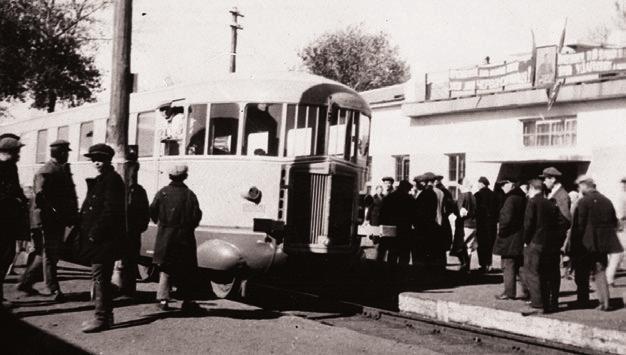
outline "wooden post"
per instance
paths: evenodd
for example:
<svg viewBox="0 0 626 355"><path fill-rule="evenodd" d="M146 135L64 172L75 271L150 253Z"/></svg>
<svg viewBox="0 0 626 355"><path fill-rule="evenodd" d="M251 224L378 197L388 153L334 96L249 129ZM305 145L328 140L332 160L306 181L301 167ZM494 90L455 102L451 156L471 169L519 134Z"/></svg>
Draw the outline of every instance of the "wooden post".
<svg viewBox="0 0 626 355"><path fill-rule="evenodd" d="M126 148L128 143L129 105L132 80L130 72L132 19L132 0L114 0L114 9L112 71L109 123L107 130L112 145L115 150L115 164L118 171L125 181L126 187L126 202L128 202L128 188L129 178L127 173L128 163L126 155ZM134 293L136 286L134 269L123 260L116 262L112 283L127 295ZM126 218L126 228L129 222Z"/></svg>
<svg viewBox="0 0 626 355"><path fill-rule="evenodd" d="M244 15L240 13L236 7L229 11L232 15L233 19L233 23L230 24L231 30L231 42L230 65L230 72L233 73L236 71L236 63L237 41L237 36L238 30L244 29L238 22L238 17L244 17Z"/></svg>

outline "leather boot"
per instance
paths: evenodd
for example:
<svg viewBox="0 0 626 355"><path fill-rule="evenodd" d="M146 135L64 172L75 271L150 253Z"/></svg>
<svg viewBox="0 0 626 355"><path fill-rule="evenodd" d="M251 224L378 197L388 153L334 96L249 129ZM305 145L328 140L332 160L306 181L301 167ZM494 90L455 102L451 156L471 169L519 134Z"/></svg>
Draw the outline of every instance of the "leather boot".
<svg viewBox="0 0 626 355"><path fill-rule="evenodd" d="M98 318L91 320L83 323L82 332L87 333L92 333L99 332L110 329L112 325L112 320L106 319L96 319Z"/></svg>

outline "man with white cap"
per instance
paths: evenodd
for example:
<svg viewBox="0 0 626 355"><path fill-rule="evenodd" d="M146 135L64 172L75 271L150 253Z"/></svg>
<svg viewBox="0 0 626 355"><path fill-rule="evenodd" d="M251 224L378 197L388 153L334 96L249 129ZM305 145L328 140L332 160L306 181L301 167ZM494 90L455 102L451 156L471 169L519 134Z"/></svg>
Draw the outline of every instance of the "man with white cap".
<svg viewBox="0 0 626 355"><path fill-rule="evenodd" d="M188 313L198 312L200 308L191 298L190 289L193 279L193 275L197 267L196 244L194 230L199 225L202 215L196 195L183 182L187 178L188 167L184 164L178 164L171 167L168 171L171 182L156 194L150 206L151 220L159 225L154 248L153 263L159 266L160 274L157 294L158 308L162 310L169 310L170 292L172 281L178 285L178 294L183 301L181 311Z"/></svg>
<svg viewBox="0 0 626 355"><path fill-rule="evenodd" d="M12 135L4 135L0 140L0 224L2 231L0 238L0 297L3 296L2 288L7 271L13 260L15 255L15 250L16 240L28 239L30 236L30 231L29 212L27 200L20 185L16 164L20 157L20 151L23 144ZM0 309L4 307L4 303L1 303Z"/></svg>
<svg viewBox="0 0 626 355"><path fill-rule="evenodd" d="M596 190L596 185L592 176L584 175L579 177L576 181L583 196L579 201L574 215L571 239L571 250L575 274L575 281L577 285L577 301L580 307L587 307L589 303L589 275L593 272L596 285L596 289L600 303L597 309L607 312L610 308L609 302L610 298L607 280L605 272L607 265L607 254L622 252L623 248L617 237L616 230L618 226L618 221L613 204L609 199Z"/></svg>

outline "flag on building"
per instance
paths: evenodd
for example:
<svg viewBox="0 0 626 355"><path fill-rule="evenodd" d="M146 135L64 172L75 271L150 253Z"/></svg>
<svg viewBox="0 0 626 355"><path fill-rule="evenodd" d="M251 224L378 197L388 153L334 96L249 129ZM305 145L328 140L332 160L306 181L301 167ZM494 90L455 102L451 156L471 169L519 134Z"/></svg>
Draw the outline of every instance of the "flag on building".
<svg viewBox="0 0 626 355"><path fill-rule="evenodd" d="M566 17L559 42L558 52L560 53L560 52L564 46L565 42L566 31L567 21L567 17Z"/></svg>
<svg viewBox="0 0 626 355"><path fill-rule="evenodd" d="M562 80L557 80L552 87L553 88L546 89L546 93L548 97L548 100L547 111L550 111L554 103L556 102L560 88L564 84L565 80L566 79L560 79Z"/></svg>

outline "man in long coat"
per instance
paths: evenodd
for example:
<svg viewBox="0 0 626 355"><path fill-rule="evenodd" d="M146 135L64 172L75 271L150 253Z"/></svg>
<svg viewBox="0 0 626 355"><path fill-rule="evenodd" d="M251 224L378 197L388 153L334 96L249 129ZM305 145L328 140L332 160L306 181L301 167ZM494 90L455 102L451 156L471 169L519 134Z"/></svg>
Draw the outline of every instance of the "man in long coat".
<svg viewBox="0 0 626 355"><path fill-rule="evenodd" d="M523 263L523 251L524 241L523 236L524 214L526 207L526 199L525 194L512 180L506 180L501 184L502 188L505 193L505 199L499 215L499 231L494 245L493 254L501 256L501 262L503 273L504 292L495 298L502 300L516 299L516 278L519 274L520 267Z"/></svg>
<svg viewBox="0 0 626 355"><path fill-rule="evenodd" d="M571 237L571 249L575 273L575 281L577 285L577 300L580 306L586 307L589 303L589 277L590 273L594 274L597 292L600 303L598 309L605 311L610 309L609 301L610 297L605 271L607 266L607 254L622 252L623 248L616 234L618 222L613 204L609 199L596 190L594 179L585 175L576 180L583 197L579 200L574 216L574 222Z"/></svg>
<svg viewBox="0 0 626 355"><path fill-rule="evenodd" d="M392 225L396 227L396 235L392 241L390 255L388 261L391 264L398 264L402 266L408 265L410 257L410 242L415 213L415 202L409 193L412 186L408 181L402 180L394 191L384 197L381 208L380 217L380 223L383 225Z"/></svg>
<svg viewBox="0 0 626 355"><path fill-rule="evenodd" d="M84 155L91 159L99 175L94 178L87 179L87 194L81 208L80 239L80 258L90 262L94 289L95 316L93 320L84 323L83 332L88 333L97 332L109 329L113 324L112 288L111 281L114 263L121 255L121 244L125 237L125 186L121 177L113 168L111 161L115 151L106 144L97 144L90 147L88 153Z"/></svg>
<svg viewBox="0 0 626 355"><path fill-rule="evenodd" d="M16 240L28 239L30 228L28 203L19 182L16 164L20 157L20 150L23 145L15 136L11 135L0 138L0 224L2 231L0 234L0 297L4 303L3 293L3 284L8 270L15 256L16 244ZM3 302L0 309L4 307Z"/></svg>
<svg viewBox="0 0 626 355"><path fill-rule="evenodd" d="M531 308L542 308L545 313L556 311L558 304L559 282L560 278L559 255L562 241L559 237L560 225L560 213L554 203L545 198L542 192L543 188L542 182L538 179L529 181L529 200L524 215L524 241L527 245L524 251L524 280L530 294Z"/></svg>
<svg viewBox="0 0 626 355"><path fill-rule="evenodd" d="M417 218L416 219L416 230L419 242L419 247L425 251L419 252L424 256L426 266L432 268L437 268L441 262L438 257L438 249L440 244L439 235L440 226L437 222L438 216L438 198L433 185L435 178L433 173L426 173L415 178L415 181L420 191L416 199Z"/></svg>
<svg viewBox="0 0 626 355"><path fill-rule="evenodd" d="M50 144L51 159L42 166L35 175L34 182L35 203L40 217L43 236L43 272L46 285L51 294L57 302L62 302L64 297L61 291L57 277L57 264L59 260L59 249L64 237L65 227L73 225L76 221L78 210L76 191L69 165L67 162L70 149L70 142L63 140L57 140ZM37 258L26 270L17 286L18 290L31 294L37 293L31 286L37 281L39 271L42 265L41 259Z"/></svg>
<svg viewBox="0 0 626 355"><path fill-rule="evenodd" d="M480 177L478 181L479 190L475 193L476 207L476 234L478 245L477 251L480 266L482 272L487 272L491 270L493 245L494 244L497 232L498 210L497 199L495 193L489 189L489 180L485 177Z"/></svg>
<svg viewBox="0 0 626 355"><path fill-rule="evenodd" d="M178 287L178 295L183 301L181 309L185 312L196 312L201 309L191 298L190 289L194 274L197 267L196 242L194 232L195 228L199 225L202 215L196 195L184 184L188 169L186 165L175 165L169 171L171 183L160 190L155 196L150 206L150 213L152 221L158 224L158 230L155 242L153 262L159 266L160 274L157 296L159 310L169 310L170 292L172 283L176 283Z"/></svg>

